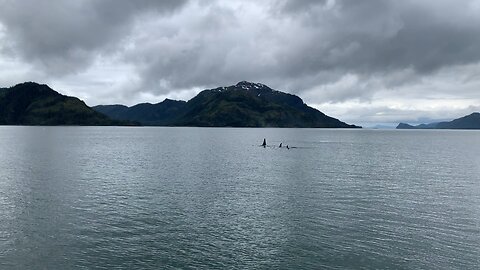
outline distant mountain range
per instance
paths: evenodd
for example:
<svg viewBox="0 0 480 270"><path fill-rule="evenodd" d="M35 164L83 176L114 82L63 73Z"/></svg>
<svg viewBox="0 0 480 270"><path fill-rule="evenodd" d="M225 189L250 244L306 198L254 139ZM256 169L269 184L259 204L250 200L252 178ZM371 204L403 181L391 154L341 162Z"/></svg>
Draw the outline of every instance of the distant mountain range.
<svg viewBox="0 0 480 270"><path fill-rule="evenodd" d="M354 125L350 125L328 116L317 110L306 105L298 96L274 90L263 84L247 82L243 81L235 85L202 91L196 96L187 102L183 101L176 101L167 99L162 102L155 104L144 103L129 107L121 105L99 105L92 108L116 120L124 120L135 121L145 125L178 126L223 127L286 127L309 128L362 128Z"/></svg>
<svg viewBox="0 0 480 270"><path fill-rule="evenodd" d="M126 120L138 122L144 125L159 126L173 126L175 123L175 119L183 112L186 107L187 102L183 101L178 101L166 99L164 101L156 104L143 103L130 107L123 105L104 105L94 106L93 109L108 116L113 119Z"/></svg>
<svg viewBox="0 0 480 270"><path fill-rule="evenodd" d="M440 122L436 123L424 124L414 126L404 123L400 123L397 127L397 129L480 129L480 113L476 112L469 115L453 120L449 122Z"/></svg>
<svg viewBox="0 0 480 270"><path fill-rule="evenodd" d="M97 112L89 107L82 101L77 98L62 95L45 85L30 82L26 82L9 88L0 88L0 125L122 125L129 124L123 121L113 120L103 114Z"/></svg>

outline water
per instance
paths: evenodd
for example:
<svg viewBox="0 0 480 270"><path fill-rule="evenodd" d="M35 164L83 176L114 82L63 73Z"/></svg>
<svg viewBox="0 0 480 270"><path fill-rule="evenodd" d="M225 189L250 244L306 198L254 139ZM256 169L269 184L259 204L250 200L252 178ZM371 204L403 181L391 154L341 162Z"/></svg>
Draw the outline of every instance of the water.
<svg viewBox="0 0 480 270"><path fill-rule="evenodd" d="M264 129L140 128L79 127L0 127L0 269L288 269L480 269L480 133L473 131L386 131L364 130ZM283 143L298 149L258 148L264 137L271 144Z"/></svg>

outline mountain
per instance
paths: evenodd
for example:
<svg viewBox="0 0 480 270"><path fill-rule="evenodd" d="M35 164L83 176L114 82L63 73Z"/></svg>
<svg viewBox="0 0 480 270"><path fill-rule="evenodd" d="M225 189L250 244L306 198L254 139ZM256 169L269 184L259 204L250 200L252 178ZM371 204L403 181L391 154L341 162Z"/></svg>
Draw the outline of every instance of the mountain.
<svg viewBox="0 0 480 270"><path fill-rule="evenodd" d="M476 112L469 115L453 120L449 122L441 122L437 123L423 124L415 126L409 125L410 124L400 123L397 127L397 129L480 129L480 113Z"/></svg>
<svg viewBox="0 0 480 270"><path fill-rule="evenodd" d="M235 85L202 91L188 102L167 100L157 104L141 104L130 107L119 105L103 105L92 108L107 115L113 119L124 120L134 120L146 125L192 126L211 127L287 127L310 128L361 128L354 125L350 125L328 116L317 110L306 105L298 96L274 90L263 84L247 82L243 81Z"/></svg>
<svg viewBox="0 0 480 270"><path fill-rule="evenodd" d="M398 129L416 129L416 127L409 124L403 123L399 123L397 127L395 128Z"/></svg>
<svg viewBox="0 0 480 270"><path fill-rule="evenodd" d="M0 88L0 125L122 125L126 123L122 121L113 120L102 114L97 112L89 107L82 101L77 98L62 95L45 85L32 82L27 82L8 88Z"/></svg>
<svg viewBox="0 0 480 270"><path fill-rule="evenodd" d="M164 126L173 125L173 120L183 111L186 106L187 102L183 101L178 101L166 99L162 102L156 104L144 103L129 107L122 105L99 105L92 108L97 111L106 115L113 119L133 121L142 123L144 125L155 125Z"/></svg>

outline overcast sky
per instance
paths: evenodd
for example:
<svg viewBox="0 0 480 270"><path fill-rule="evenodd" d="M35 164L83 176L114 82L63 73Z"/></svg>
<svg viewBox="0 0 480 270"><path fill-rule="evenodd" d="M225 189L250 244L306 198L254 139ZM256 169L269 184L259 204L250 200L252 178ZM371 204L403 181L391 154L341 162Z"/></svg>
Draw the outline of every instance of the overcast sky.
<svg viewBox="0 0 480 270"><path fill-rule="evenodd" d="M330 115L353 124L371 125L404 121L413 123L454 118L480 110L480 0L256 0L157 0L48 0L0 0L0 86L11 86L24 81L35 81L48 84L57 91L83 99L89 105L120 103L130 105L142 102L156 103L166 98L187 100L203 89L232 85L243 80L264 83L275 89L299 95L306 103Z"/></svg>

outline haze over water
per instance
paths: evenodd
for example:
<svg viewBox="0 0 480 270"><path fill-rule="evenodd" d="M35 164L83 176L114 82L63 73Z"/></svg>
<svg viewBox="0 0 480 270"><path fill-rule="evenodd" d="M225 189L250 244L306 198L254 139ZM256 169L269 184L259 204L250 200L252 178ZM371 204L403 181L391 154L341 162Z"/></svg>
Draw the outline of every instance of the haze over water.
<svg viewBox="0 0 480 270"><path fill-rule="evenodd" d="M136 268L241 269L480 269L480 137L477 131L437 131L278 129L129 128L100 127L0 127L0 269L131 269ZM281 143L296 148L288 150L276 147ZM264 137L272 147L259 147Z"/></svg>

